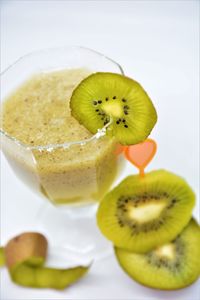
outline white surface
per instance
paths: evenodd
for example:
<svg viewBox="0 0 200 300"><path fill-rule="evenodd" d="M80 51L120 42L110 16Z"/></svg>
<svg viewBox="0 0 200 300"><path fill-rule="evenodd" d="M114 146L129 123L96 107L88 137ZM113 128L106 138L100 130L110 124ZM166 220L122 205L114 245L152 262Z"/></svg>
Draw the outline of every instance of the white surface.
<svg viewBox="0 0 200 300"><path fill-rule="evenodd" d="M199 140L198 123L199 73L198 68L199 64L198 47L199 40L198 21L199 1L193 1L86 1L7 1L1 1L1 68L4 69L22 55L37 49L67 45L81 45L92 48L109 56L120 63L127 74L141 82L153 99L158 111L159 120L152 136L158 143L158 154L149 168L166 168L184 176L198 194L199 171L198 166ZM49 290L38 290L24 289L14 285L8 277L6 270L1 271L1 299L102 299L118 299L191 300L200 300L199 282L188 288L174 292L167 292L155 291L141 286L131 280L119 267L113 255L94 264L89 274L82 281L63 292L57 292ZM1 158L1 244L17 232L28 230L42 201L26 188L14 175L3 157ZM199 206L196 206L195 215L199 213Z"/></svg>

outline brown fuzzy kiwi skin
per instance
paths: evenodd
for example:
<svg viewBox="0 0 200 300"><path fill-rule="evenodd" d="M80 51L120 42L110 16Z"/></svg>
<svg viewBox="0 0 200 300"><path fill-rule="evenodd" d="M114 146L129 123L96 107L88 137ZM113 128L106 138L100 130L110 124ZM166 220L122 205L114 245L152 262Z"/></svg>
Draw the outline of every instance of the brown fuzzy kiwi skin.
<svg viewBox="0 0 200 300"><path fill-rule="evenodd" d="M47 248L48 244L46 239L42 234L38 233L31 232L27 232L19 235L13 238L9 241L5 247L6 266L10 269L19 263L23 262L31 258L32 257L36 257L45 259L47 255Z"/></svg>

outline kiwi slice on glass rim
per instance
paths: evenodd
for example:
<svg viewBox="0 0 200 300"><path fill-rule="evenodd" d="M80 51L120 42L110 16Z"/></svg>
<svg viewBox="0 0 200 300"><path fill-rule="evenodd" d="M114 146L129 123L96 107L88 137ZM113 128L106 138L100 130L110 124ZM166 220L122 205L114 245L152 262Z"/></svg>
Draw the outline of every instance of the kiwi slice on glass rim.
<svg viewBox="0 0 200 300"><path fill-rule="evenodd" d="M117 246L128 250L140 253L144 253L149 251L156 247L174 239L188 223L191 217L191 213L195 203L195 196L192 190L185 180L176 175L164 170L157 170L146 174L143 179L138 175L129 176L119 185L106 195L100 204L97 214L97 219L98 225L103 234Z"/></svg>
<svg viewBox="0 0 200 300"><path fill-rule="evenodd" d="M145 254L139 254L115 247L115 254L120 265L129 276L138 282L146 286L158 289L171 290L183 288L191 284L199 278L200 274L200 227L193 218L176 239L153 250Z"/></svg>
<svg viewBox="0 0 200 300"><path fill-rule="evenodd" d="M110 122L108 134L115 137L118 142L124 145L136 144L145 140L151 132L157 120L157 114L153 104L146 92L139 83L130 78L119 74L98 72L91 75L83 80L75 89L72 94L70 102L71 112L73 116L93 134Z"/></svg>

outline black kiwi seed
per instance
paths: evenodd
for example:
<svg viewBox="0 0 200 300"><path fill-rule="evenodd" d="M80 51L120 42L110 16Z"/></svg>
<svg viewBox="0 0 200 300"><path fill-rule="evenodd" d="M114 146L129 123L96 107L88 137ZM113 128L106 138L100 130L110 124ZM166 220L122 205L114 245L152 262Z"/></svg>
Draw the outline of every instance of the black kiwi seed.
<svg viewBox="0 0 200 300"><path fill-rule="evenodd" d="M125 128L128 128L128 125L124 125Z"/></svg>
<svg viewBox="0 0 200 300"><path fill-rule="evenodd" d="M125 100L123 97L122 102L126 102L126 98Z"/></svg>
<svg viewBox="0 0 200 300"><path fill-rule="evenodd" d="M110 99L107 97L104 99L107 101Z"/></svg>
<svg viewBox="0 0 200 300"><path fill-rule="evenodd" d="M128 112L126 111L123 112L125 113L123 114L128 115Z"/></svg>
<svg viewBox="0 0 200 300"><path fill-rule="evenodd" d="M100 100L98 100L98 103L101 104L103 102Z"/></svg>
<svg viewBox="0 0 200 300"><path fill-rule="evenodd" d="M116 99L116 96L113 96L113 99Z"/></svg>
<svg viewBox="0 0 200 300"><path fill-rule="evenodd" d="M124 208L124 205L122 204L117 207L119 208Z"/></svg>
<svg viewBox="0 0 200 300"><path fill-rule="evenodd" d="M96 105L97 105L97 101L93 101L93 104Z"/></svg>
<svg viewBox="0 0 200 300"><path fill-rule="evenodd" d="M129 107L130 106L126 105L122 108L127 109L129 109Z"/></svg>
<svg viewBox="0 0 200 300"><path fill-rule="evenodd" d="M118 121L116 121L116 124L120 124L120 122Z"/></svg>
<svg viewBox="0 0 200 300"><path fill-rule="evenodd" d="M121 121L124 123L127 121L124 119Z"/></svg>
<svg viewBox="0 0 200 300"><path fill-rule="evenodd" d="M98 109L94 110L97 112L100 110Z"/></svg>

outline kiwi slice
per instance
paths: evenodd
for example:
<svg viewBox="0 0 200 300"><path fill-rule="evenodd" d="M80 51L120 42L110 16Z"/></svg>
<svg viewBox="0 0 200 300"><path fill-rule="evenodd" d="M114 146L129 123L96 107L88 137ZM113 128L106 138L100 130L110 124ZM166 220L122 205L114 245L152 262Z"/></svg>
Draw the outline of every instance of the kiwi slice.
<svg viewBox="0 0 200 300"><path fill-rule="evenodd" d="M175 238L182 230L186 226L190 219L192 210L195 203L195 196L192 190L185 180L176 175L164 170L157 170L146 174L144 178L137 175L130 176L123 180L119 185L106 195L100 204L97 214L97 219L98 225L103 234L117 246L129 250L140 253L144 253Z"/></svg>
<svg viewBox="0 0 200 300"><path fill-rule="evenodd" d="M168 243L145 254L139 254L115 247L115 253L118 261L121 266L130 277L142 284L146 286L158 289L170 290L183 288L191 284L198 279L200 272L200 228L196 221L192 220L176 239Z"/></svg>
<svg viewBox="0 0 200 300"><path fill-rule="evenodd" d="M140 84L132 79L119 74L98 72L91 75L82 81L73 92L70 101L71 112L74 117L92 133L96 133L98 129L100 129L112 120L111 124L109 126L108 134L114 136L118 142L125 145L136 144L143 141L148 137L154 126L157 120L157 116L156 111L149 97Z"/></svg>

